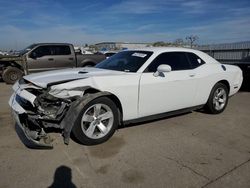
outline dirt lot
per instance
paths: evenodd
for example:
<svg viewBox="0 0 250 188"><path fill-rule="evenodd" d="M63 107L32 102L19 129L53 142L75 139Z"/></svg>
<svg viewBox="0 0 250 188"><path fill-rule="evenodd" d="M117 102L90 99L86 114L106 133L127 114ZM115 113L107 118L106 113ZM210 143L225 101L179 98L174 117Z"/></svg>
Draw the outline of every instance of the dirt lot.
<svg viewBox="0 0 250 188"><path fill-rule="evenodd" d="M99 187L169 187L250 187L250 92L241 92L231 98L225 113L218 115L210 115L199 112L194 112L175 117L165 119L148 123L144 123L120 129L115 134L110 140L102 145L87 147L71 141L69 146L64 145L60 135L55 134L54 150L39 150L29 149L23 145L16 133L7 102L11 93L11 87L0 82L0 188L24 188L42 187L76 187L80 188Z"/></svg>

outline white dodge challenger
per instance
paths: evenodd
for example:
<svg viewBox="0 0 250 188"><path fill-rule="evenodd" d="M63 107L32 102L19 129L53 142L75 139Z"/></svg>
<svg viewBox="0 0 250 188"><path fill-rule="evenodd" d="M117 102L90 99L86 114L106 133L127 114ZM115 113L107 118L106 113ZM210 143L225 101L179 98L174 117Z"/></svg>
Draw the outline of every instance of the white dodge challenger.
<svg viewBox="0 0 250 188"><path fill-rule="evenodd" d="M228 101L228 97L233 95L239 90L243 79L241 70L235 66L221 64L208 55L200 51L183 48L167 48L148 48L136 50L129 50L121 52L105 60L92 68L76 68L45 72L25 76L13 86L14 92L9 101L18 126L23 130L24 134L35 146L52 147L51 139L48 136L51 131L61 132L64 138L64 142L68 145L71 132L79 142L86 145L93 145L102 143L109 139L114 133L118 126L122 124L131 123L159 118L196 109L204 108L208 113L217 114L223 112L227 105Z"/></svg>

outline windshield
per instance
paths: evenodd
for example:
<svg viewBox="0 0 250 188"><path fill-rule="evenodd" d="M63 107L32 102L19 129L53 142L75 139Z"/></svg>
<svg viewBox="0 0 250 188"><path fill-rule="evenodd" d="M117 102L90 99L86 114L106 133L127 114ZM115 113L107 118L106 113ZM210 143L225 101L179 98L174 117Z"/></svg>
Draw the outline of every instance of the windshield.
<svg viewBox="0 0 250 188"><path fill-rule="evenodd" d="M116 54L98 64L95 67L103 69L107 69L112 70L130 72L137 72L140 67L146 62L153 53L154 52L146 51L124 51Z"/></svg>
<svg viewBox="0 0 250 188"><path fill-rule="evenodd" d="M19 54L22 55L23 55L32 49L36 46L37 46L37 44L33 44L27 47L22 50L20 50Z"/></svg>

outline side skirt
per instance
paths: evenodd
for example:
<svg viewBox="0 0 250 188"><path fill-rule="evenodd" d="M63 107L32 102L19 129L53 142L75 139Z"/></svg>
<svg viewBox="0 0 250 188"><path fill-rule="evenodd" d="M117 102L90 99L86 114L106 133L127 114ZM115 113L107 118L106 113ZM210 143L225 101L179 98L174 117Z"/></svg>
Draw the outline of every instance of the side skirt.
<svg viewBox="0 0 250 188"><path fill-rule="evenodd" d="M176 115L181 114L192 111L200 109L204 107L204 105L199 105L197 106L191 107L182 109L169 112L162 113L148 116L143 117L135 119L124 121L123 122L124 126L125 125L133 123L136 123L148 121L159 119L160 119Z"/></svg>

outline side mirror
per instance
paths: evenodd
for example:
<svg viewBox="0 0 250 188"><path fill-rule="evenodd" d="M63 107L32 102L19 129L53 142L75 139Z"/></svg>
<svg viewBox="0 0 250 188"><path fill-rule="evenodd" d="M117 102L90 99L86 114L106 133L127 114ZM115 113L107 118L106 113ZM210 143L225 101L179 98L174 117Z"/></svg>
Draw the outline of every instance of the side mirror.
<svg viewBox="0 0 250 188"><path fill-rule="evenodd" d="M171 72L172 69L171 66L170 66L166 64L162 64L158 66L157 70L154 74L155 77L156 75L156 77L163 74L165 72Z"/></svg>

